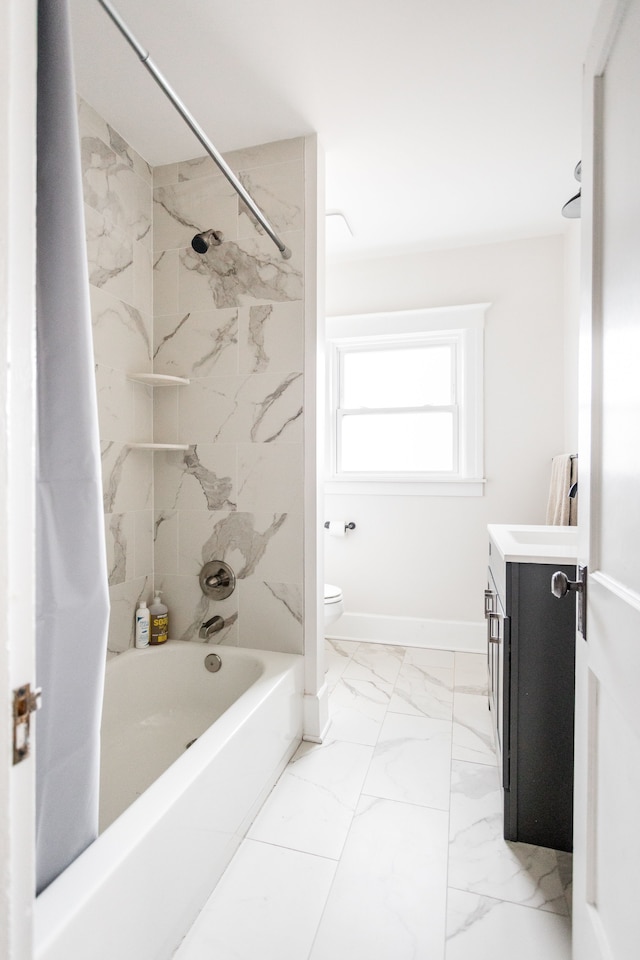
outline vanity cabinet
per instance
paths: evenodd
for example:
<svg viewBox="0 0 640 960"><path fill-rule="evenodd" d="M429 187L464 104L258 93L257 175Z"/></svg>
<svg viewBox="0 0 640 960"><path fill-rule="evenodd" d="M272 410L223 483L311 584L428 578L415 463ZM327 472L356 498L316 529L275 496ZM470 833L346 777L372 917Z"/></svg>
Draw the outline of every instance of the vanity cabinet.
<svg viewBox="0 0 640 960"><path fill-rule="evenodd" d="M508 560L490 537L488 574L485 595L485 614L487 621L487 649L490 690L489 700L504 797L504 838L564 850L572 850L575 630L575 606L572 596L559 600L552 595L550 588L552 574L558 569L575 581L575 564L555 562L522 562L519 557Z"/></svg>

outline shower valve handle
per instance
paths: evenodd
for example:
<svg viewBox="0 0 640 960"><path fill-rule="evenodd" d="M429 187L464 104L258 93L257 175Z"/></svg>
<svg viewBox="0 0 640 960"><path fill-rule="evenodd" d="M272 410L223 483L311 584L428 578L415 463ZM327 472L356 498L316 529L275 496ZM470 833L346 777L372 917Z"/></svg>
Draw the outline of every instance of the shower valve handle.
<svg viewBox="0 0 640 960"><path fill-rule="evenodd" d="M206 563L202 568L199 575L200 586L203 593L211 599L221 600L227 598L235 590L236 580L234 572L229 565L222 561L213 560Z"/></svg>

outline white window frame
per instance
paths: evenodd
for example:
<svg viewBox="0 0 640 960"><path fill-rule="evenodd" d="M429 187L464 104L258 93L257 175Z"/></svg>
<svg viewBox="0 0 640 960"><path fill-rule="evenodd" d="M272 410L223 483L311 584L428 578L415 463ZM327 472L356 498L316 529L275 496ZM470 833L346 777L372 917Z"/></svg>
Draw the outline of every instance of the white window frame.
<svg viewBox="0 0 640 960"><path fill-rule="evenodd" d="M463 306L327 318L327 456L325 491L329 493L458 496L480 496L484 493L483 462L483 348L485 315L490 303ZM340 408L340 381L342 358L347 351L439 343L455 344L455 360L457 449L454 455L454 471L443 473L348 473L339 470L339 436L341 419L348 411Z"/></svg>

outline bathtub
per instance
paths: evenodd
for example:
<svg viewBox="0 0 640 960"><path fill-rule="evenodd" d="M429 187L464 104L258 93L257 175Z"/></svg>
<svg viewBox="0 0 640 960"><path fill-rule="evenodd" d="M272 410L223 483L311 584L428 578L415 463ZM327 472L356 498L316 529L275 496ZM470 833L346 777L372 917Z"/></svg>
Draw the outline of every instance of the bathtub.
<svg viewBox="0 0 640 960"><path fill-rule="evenodd" d="M138 960L169 960L217 882L269 792L302 737L303 657L172 640L161 647L128 651L108 663L103 716L100 835L35 901L35 960L75 960L88 955L94 960L134 957ZM217 673L207 672L203 659L212 652L219 655L223 664Z"/></svg>

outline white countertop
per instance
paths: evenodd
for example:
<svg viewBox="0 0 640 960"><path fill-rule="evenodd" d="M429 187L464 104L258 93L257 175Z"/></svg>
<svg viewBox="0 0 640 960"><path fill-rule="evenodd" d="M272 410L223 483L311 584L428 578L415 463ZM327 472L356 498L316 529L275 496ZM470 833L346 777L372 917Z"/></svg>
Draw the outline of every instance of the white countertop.
<svg viewBox="0 0 640 960"><path fill-rule="evenodd" d="M575 564L577 560L577 545L578 527L572 526L518 525L506 524L488 524L488 531L492 542L506 562Z"/></svg>

